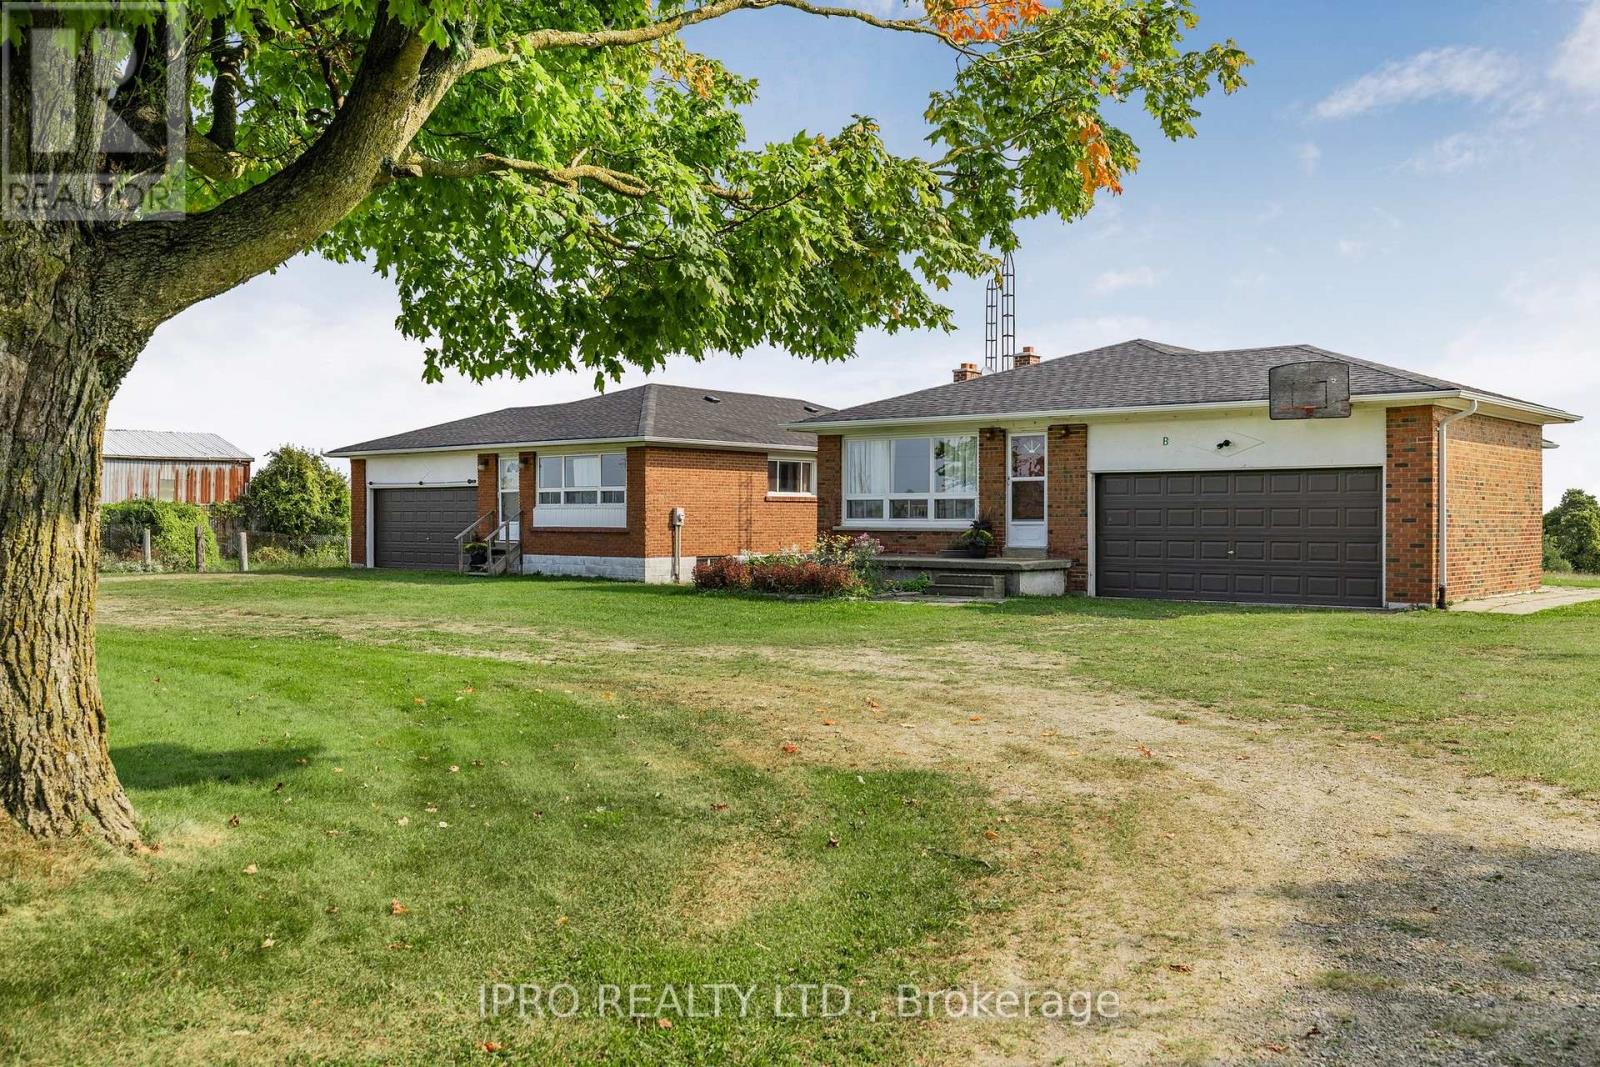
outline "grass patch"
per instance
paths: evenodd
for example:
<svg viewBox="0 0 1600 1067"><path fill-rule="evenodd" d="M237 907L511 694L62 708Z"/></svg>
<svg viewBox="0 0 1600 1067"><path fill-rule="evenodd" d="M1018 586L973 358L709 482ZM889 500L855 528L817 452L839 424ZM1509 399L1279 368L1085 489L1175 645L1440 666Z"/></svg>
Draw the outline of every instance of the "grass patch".
<svg viewBox="0 0 1600 1067"><path fill-rule="evenodd" d="M448 574L356 571L304 576L122 577L103 582L102 601L115 618L253 634L265 628L321 628L381 640L562 663L570 670L721 673L772 667L762 654L833 650L870 666L870 654L910 655L934 664L946 656L967 664L986 650L1004 649L1014 672L1039 671L1042 685L1056 672L1157 697L1199 703L1236 716L1330 726L1360 739L1460 754L1485 773L1600 792L1600 719L1590 695L1600 688L1600 601L1523 616L1423 611L1392 613L1250 608L1151 601L1041 598L955 608L903 603L789 601L700 596L686 589L593 581L523 578L484 583Z"/></svg>
<svg viewBox="0 0 1600 1067"><path fill-rule="evenodd" d="M1385 976L1341 969L1331 969L1320 972L1314 981L1315 987L1328 991L1368 995L1376 995L1396 989L1396 983Z"/></svg>
<svg viewBox="0 0 1600 1067"><path fill-rule="evenodd" d="M727 755L721 744L743 726L695 709L571 697L522 665L377 648L326 637L251 639L108 627L100 633L100 669L115 721L113 756L162 853L146 859L103 858L82 847L0 843L0 958L30 962L0 972L0 1054L9 1059L55 1062L262 1059L440 1063L470 1058L486 1040L527 1061L631 1063L901 1061L909 1028L864 1017L900 981L950 982L948 958L982 869L961 860L981 848L982 803L965 783L932 772L856 772L780 761L763 768ZM751 1018L640 1020L584 1016L571 1020L479 1019L479 987L492 982L572 983L592 1006L598 985L733 982L762 990ZM848 985L857 1011L837 1019L779 1020L771 1009L774 986L808 981Z"/></svg>

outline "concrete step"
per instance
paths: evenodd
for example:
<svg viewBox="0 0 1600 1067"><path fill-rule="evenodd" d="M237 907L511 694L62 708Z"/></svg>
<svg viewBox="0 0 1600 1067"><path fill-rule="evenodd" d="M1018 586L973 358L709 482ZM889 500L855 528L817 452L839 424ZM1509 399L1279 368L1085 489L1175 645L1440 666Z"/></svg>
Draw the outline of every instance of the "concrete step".
<svg viewBox="0 0 1600 1067"><path fill-rule="evenodd" d="M926 592L932 596L999 598L1005 595L1005 578L1001 574L945 572L936 575Z"/></svg>

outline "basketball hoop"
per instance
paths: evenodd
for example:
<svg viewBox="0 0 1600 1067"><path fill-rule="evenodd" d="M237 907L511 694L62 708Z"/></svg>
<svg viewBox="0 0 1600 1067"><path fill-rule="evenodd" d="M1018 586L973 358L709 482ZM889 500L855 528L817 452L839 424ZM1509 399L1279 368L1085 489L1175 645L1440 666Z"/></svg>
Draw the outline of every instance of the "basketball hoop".
<svg viewBox="0 0 1600 1067"><path fill-rule="evenodd" d="M1349 364L1332 360L1318 360L1277 365L1269 368L1269 418L1276 420L1298 420L1350 417Z"/></svg>

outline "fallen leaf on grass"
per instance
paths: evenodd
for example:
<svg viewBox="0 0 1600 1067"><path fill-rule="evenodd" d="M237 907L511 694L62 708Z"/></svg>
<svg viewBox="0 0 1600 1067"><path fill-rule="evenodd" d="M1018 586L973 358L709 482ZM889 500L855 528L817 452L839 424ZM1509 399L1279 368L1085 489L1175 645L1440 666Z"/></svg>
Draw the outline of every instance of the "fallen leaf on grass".
<svg viewBox="0 0 1600 1067"><path fill-rule="evenodd" d="M445 821L438 821L438 828L448 828L450 824Z"/></svg>
<svg viewBox="0 0 1600 1067"><path fill-rule="evenodd" d="M422 706L426 704L426 701L423 697L417 696L413 698L414 705Z"/></svg>
<svg viewBox="0 0 1600 1067"><path fill-rule="evenodd" d="M866 699L866 706L872 710L877 711L882 709L882 705L874 699Z"/></svg>
<svg viewBox="0 0 1600 1067"><path fill-rule="evenodd" d="M263 949L271 949L276 943L274 938L268 937L263 939L260 946Z"/></svg>
<svg viewBox="0 0 1600 1067"><path fill-rule="evenodd" d="M409 825L410 821L409 816L403 816L396 820L397 825L404 827Z"/></svg>
<svg viewBox="0 0 1600 1067"><path fill-rule="evenodd" d="M1137 750L1141 758L1151 758L1153 754L1152 750L1142 743L1137 746Z"/></svg>
<svg viewBox="0 0 1600 1067"><path fill-rule="evenodd" d="M969 716L969 722L977 723L982 721L982 716L974 714L974 715Z"/></svg>
<svg viewBox="0 0 1600 1067"><path fill-rule="evenodd" d="M258 870L257 865L252 863L243 868L243 873L250 875L256 874Z"/></svg>
<svg viewBox="0 0 1600 1067"><path fill-rule="evenodd" d="M822 719L822 725L827 726L835 726L835 720L831 719Z"/></svg>
<svg viewBox="0 0 1600 1067"><path fill-rule="evenodd" d="M567 924L569 920L567 915L561 915L556 918L555 923L556 926L563 926Z"/></svg>
<svg viewBox="0 0 1600 1067"><path fill-rule="evenodd" d="M711 804L711 810L714 812L721 812L727 810L729 806L726 802L719 802Z"/></svg>
<svg viewBox="0 0 1600 1067"><path fill-rule="evenodd" d="M839 848L839 841L837 837L831 834L827 839L826 848Z"/></svg>
<svg viewBox="0 0 1600 1067"><path fill-rule="evenodd" d="M797 744L790 742L786 742L781 745L781 751L787 754L798 754L799 748Z"/></svg>
<svg viewBox="0 0 1600 1067"><path fill-rule="evenodd" d="M1172 971L1178 973L1191 973L1193 970L1193 965L1185 963L1168 963L1167 968Z"/></svg>
<svg viewBox="0 0 1600 1067"><path fill-rule="evenodd" d="M983 833L984 838L992 841L997 839L999 835L994 829L986 829Z"/></svg>
<svg viewBox="0 0 1600 1067"><path fill-rule="evenodd" d="M661 1029L670 1029L673 1027L673 1023L668 1018L657 1018L657 1026Z"/></svg>
<svg viewBox="0 0 1600 1067"><path fill-rule="evenodd" d="M397 916L408 913L409 908L397 899L392 899L389 907L390 915Z"/></svg>
<svg viewBox="0 0 1600 1067"><path fill-rule="evenodd" d="M1287 1046L1280 1043L1271 1042L1273 1043L1266 1043L1260 1046L1260 1050L1273 1054L1280 1054L1287 1051Z"/></svg>
<svg viewBox="0 0 1600 1067"><path fill-rule="evenodd" d="M492 1041L484 1041L479 1044L479 1049L484 1052L492 1055L503 1051L505 1046L500 1043Z"/></svg>
<svg viewBox="0 0 1600 1067"><path fill-rule="evenodd" d="M240 817L236 814L229 816L226 824L231 828L236 828L240 826Z"/></svg>
<svg viewBox="0 0 1600 1067"><path fill-rule="evenodd" d="M459 765L451 765L449 768L449 773L459 773L460 769Z"/></svg>

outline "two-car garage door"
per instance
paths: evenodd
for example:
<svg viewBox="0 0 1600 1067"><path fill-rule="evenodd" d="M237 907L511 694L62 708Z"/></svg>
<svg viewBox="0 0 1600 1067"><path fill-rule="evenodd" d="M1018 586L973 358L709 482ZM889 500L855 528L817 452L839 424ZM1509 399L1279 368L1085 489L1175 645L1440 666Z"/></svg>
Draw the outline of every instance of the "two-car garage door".
<svg viewBox="0 0 1600 1067"><path fill-rule="evenodd" d="M1210 472L1164 472L1097 475L1096 484L1096 593L1108 596L1349 606L1382 606L1382 473L1380 468L1347 468Z"/></svg>
<svg viewBox="0 0 1600 1067"><path fill-rule="evenodd" d="M477 518L475 488L470 487L415 487L374 489L372 509L374 564L379 567L434 569L455 568L458 564L456 536Z"/></svg>

